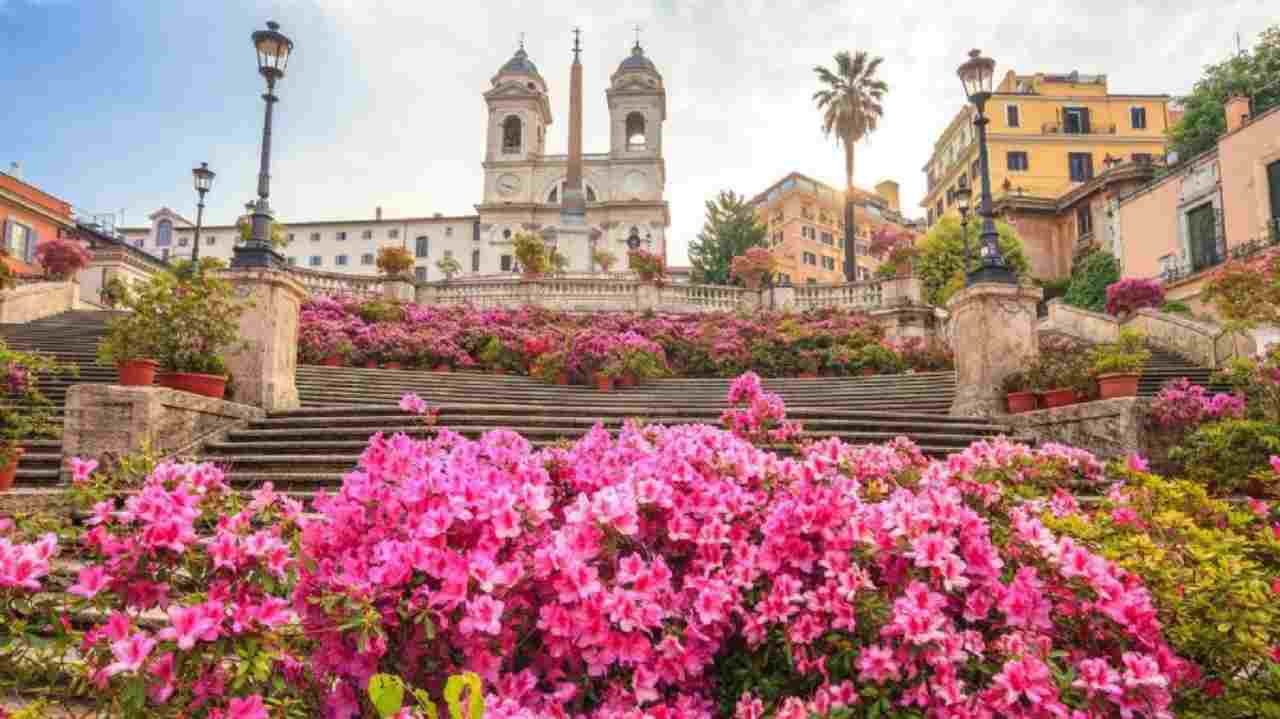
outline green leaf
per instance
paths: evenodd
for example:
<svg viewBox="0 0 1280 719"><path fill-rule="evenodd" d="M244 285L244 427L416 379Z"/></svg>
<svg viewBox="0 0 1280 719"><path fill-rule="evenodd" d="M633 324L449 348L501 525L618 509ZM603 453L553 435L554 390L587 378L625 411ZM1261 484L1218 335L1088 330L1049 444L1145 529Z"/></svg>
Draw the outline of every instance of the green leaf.
<svg viewBox="0 0 1280 719"><path fill-rule="evenodd" d="M479 676L473 672L466 672L462 674L450 676L446 683L444 695L451 719L483 719L484 711L483 687ZM468 716L464 717L460 699L464 688L470 688L469 697Z"/></svg>
<svg viewBox="0 0 1280 719"><path fill-rule="evenodd" d="M414 689L413 694L422 709L427 713L428 719L438 719L438 710L435 704L430 698L429 694L424 689Z"/></svg>
<svg viewBox="0 0 1280 719"><path fill-rule="evenodd" d="M368 688L369 697L379 715L383 719L389 719L397 714L401 710L405 687L403 681L397 676L386 674L375 674L370 680Z"/></svg>

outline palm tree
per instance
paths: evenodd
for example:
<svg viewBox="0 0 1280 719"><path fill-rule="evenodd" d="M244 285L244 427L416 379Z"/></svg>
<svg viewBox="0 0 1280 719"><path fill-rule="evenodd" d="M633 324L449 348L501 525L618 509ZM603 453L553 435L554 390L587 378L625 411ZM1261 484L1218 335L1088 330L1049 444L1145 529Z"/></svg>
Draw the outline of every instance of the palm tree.
<svg viewBox="0 0 1280 719"><path fill-rule="evenodd" d="M847 50L834 55L835 71L822 66L814 67L821 87L812 97L823 116L822 127L824 135L831 137L844 148L847 185L844 213L845 223L845 272L847 282L856 280L854 268L854 191L855 143L876 130L878 121L884 116L881 101L888 90L887 84L874 76L884 58L869 56L865 51L857 51L851 56Z"/></svg>

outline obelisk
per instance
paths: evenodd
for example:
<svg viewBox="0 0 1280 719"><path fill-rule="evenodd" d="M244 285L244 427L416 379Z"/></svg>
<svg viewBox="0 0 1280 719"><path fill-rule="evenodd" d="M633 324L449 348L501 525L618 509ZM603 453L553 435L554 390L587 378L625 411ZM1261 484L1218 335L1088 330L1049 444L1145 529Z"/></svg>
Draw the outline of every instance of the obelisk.
<svg viewBox="0 0 1280 719"><path fill-rule="evenodd" d="M573 50L574 58L571 69L568 153L568 161L561 208L561 226L585 225L585 196L583 187L582 118L582 80L583 72L580 60L580 29L575 28L574 32L575 38Z"/></svg>

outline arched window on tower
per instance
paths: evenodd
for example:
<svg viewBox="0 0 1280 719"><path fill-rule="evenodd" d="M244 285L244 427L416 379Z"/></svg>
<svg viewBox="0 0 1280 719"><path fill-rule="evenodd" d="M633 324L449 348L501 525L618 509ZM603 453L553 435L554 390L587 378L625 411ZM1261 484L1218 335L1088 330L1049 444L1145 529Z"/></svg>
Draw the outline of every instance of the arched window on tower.
<svg viewBox="0 0 1280 719"><path fill-rule="evenodd" d="M587 202L597 202L597 197L595 192L593 188L589 186L585 186L585 196Z"/></svg>
<svg viewBox="0 0 1280 719"><path fill-rule="evenodd" d="M646 145L645 124L644 116L638 112L631 112L626 119L626 128L627 150L640 150L644 149Z"/></svg>
<svg viewBox="0 0 1280 719"><path fill-rule="evenodd" d="M522 143L522 124L520 119L515 116L508 116L503 123L503 141L502 150L504 154L517 154L521 151Z"/></svg>
<svg viewBox="0 0 1280 719"><path fill-rule="evenodd" d="M157 236L156 245L159 247L165 247L170 246L172 235L172 222L167 219L163 219L157 225Z"/></svg>
<svg viewBox="0 0 1280 719"><path fill-rule="evenodd" d="M559 183L551 189L547 202L550 204L559 204Z"/></svg>

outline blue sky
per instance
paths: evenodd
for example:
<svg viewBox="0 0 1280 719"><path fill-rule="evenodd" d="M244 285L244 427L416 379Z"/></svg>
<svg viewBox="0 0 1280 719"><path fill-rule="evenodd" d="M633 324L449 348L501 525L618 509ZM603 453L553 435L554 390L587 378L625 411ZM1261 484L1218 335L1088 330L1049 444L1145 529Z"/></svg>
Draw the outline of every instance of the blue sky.
<svg viewBox="0 0 1280 719"><path fill-rule="evenodd" d="M1275 16L1260 0L1030 0L956 4L939 0L899 0L891 4L824 0L618 0L549 4L540 0L202 0L0 0L0 94L7 108L0 129L0 169L21 160L25 179L89 212L120 212L131 226L162 205L193 215L190 168L205 160L218 173L206 216L210 222L229 222L254 195L263 102L248 33L274 18L297 44L277 109L271 202L281 220L365 218L381 205L388 216L471 213L481 194L484 110L481 95L524 31L530 54L550 84L553 114L549 151L565 147L570 27L584 27L586 151L602 151L608 144L604 92L610 74L627 53L638 23L646 49L666 79L669 109L665 137L674 262L702 224L703 202L724 187L752 195L791 170L842 183L842 156L821 136L811 104L812 68L843 48L863 48L886 57L882 75L892 85L882 129L858 150L857 183L867 188L885 177L901 182L906 212L917 214L932 142L958 109L962 97L953 71L971 46L983 47L1003 70L1108 73L1113 92L1182 94L1203 66L1229 54L1238 31L1247 46Z"/></svg>

